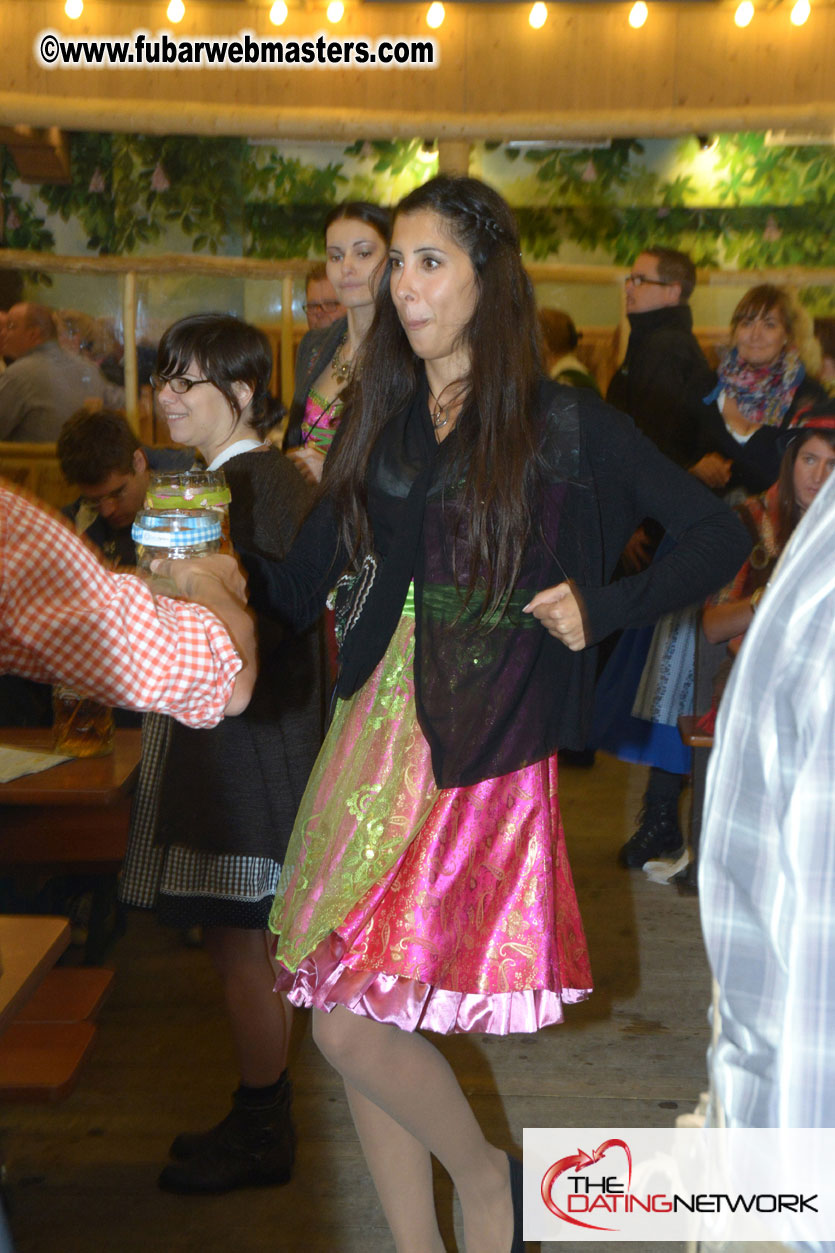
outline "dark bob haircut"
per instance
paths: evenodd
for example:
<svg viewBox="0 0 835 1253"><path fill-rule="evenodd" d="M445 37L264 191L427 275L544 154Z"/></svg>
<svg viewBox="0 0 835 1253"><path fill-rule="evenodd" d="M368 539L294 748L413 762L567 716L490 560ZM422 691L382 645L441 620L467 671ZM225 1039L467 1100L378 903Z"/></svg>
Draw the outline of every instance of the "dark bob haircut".
<svg viewBox="0 0 835 1253"><path fill-rule="evenodd" d="M232 384L245 383L252 387L253 393L249 408L248 423L261 439L277 420L281 409L268 390L272 369L272 353L266 335L257 328L231 315L216 313L189 315L175 323L165 331L159 345L157 360L157 373L163 378L185 375L193 360L201 374L222 393L236 416L240 418L242 412Z"/></svg>

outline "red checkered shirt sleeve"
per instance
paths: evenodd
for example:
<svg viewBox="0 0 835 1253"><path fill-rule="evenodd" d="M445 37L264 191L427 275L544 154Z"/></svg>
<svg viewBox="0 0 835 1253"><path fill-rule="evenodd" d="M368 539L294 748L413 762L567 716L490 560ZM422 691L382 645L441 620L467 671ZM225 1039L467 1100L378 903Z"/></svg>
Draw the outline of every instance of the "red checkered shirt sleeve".
<svg viewBox="0 0 835 1253"><path fill-rule="evenodd" d="M56 517L37 508L26 499L0 486L0 670L44 682L64 681L113 706L166 713L191 727L211 727L221 719L242 663L222 623L208 609L161 596L156 599L141 578L107 572L82 542Z"/></svg>

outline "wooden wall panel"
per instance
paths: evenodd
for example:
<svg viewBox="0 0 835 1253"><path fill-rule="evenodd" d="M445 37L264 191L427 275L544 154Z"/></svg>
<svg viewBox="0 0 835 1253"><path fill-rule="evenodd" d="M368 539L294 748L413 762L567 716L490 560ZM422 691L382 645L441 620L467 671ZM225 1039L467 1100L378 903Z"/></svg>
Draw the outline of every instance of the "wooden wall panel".
<svg viewBox="0 0 835 1253"><path fill-rule="evenodd" d="M788 21L788 5L758 13L749 27L740 31L732 21L706 22L698 9L679 11L674 58L677 69L674 103L678 105L734 106L760 103L774 105L832 98L835 36L835 8L813 7L810 19L803 27L795 27Z"/></svg>
<svg viewBox="0 0 835 1253"><path fill-rule="evenodd" d="M650 5L650 19L641 31L632 31L627 24L628 4L554 4L544 29L534 33L527 24L528 4L447 5L447 20L438 33L442 63L432 70L377 69L215 70L43 69L31 54L36 33L49 27L71 36L127 36L140 27L156 32L165 25L165 0L113 3L87 0L84 17L74 24L64 17L62 0L2 0L0 30L6 52L0 87L0 124L60 125L78 129L143 130L334 138L410 135L512 138L572 134L669 134L691 129L738 129L795 123L835 126L835 10L831 0L818 0L807 26L798 30L788 24L788 1L757 15L748 30L739 31L732 22L733 4ZM245 27L263 35L308 37L326 29L341 37L433 36L424 23L427 0L417 4L347 4L346 19L336 28L327 27L323 0L312 0L278 31L268 23L267 4L187 1L187 18L173 30L177 36L233 35Z"/></svg>

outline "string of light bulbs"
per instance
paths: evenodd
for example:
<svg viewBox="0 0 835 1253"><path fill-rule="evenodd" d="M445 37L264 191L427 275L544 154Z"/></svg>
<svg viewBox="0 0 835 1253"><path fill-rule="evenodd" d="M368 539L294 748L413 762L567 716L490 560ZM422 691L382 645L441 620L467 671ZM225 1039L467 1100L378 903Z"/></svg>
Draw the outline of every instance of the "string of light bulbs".
<svg viewBox="0 0 835 1253"><path fill-rule="evenodd" d="M755 0L741 0L734 13L734 21L738 28L745 28L751 24L756 12ZM636 0L629 9L628 22L633 29L641 29L649 18L649 8L645 0ZM795 0L789 16L791 23L796 26L803 26L811 15L811 0ZM548 20L548 5L542 0L535 0L529 12L528 21L532 28L541 29ZM426 24L434 30L443 24L446 14L442 0L433 0L426 12ZM275 0L269 11L269 19L274 26L283 26L289 15L287 0ZM165 17L176 25L183 20L186 10L184 0L169 0ZM345 11L343 0L330 0L325 11L330 24L336 24L343 19ZM83 16L84 0L65 0L64 14L73 21Z"/></svg>

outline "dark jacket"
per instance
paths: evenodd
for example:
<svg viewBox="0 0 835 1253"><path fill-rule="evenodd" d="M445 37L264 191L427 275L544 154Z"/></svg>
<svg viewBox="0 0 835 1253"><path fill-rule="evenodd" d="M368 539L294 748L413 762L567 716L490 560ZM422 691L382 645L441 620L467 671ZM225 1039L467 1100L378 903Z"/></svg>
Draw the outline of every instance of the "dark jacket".
<svg viewBox="0 0 835 1253"><path fill-rule="evenodd" d="M640 430L651 439L664 454L683 468L693 465L700 457L700 429L689 403L690 397L697 392L705 396L709 390L712 372L692 331L692 314L689 306L680 305L629 315L631 331L624 361L611 380L606 398L609 403L631 416Z"/></svg>
<svg viewBox="0 0 835 1253"><path fill-rule="evenodd" d="M298 446L301 442L301 424L304 417L306 403L311 386L333 358L347 331L347 318L342 317L328 327L310 330L303 338L298 349L295 365L295 389L288 416L288 423L283 445L284 450Z"/></svg>
<svg viewBox="0 0 835 1253"><path fill-rule="evenodd" d="M702 448L705 452L717 451L734 462L730 486L742 485L750 495L757 495L768 489L778 479L782 454L779 442L780 435L796 420L798 413L818 401L827 399L826 390L814 379L804 375L780 426L763 426L743 443L738 443L728 430L715 400L706 405L703 398L715 388L717 379L714 374L711 387L700 395L691 407L694 412L694 420L700 423Z"/></svg>
<svg viewBox="0 0 835 1253"><path fill-rule="evenodd" d="M587 391L543 382L540 397L542 429L538 528L525 549L521 574L507 615L494 631L476 627L460 611L452 570L450 510L454 511L455 431L438 448L429 418L425 383L410 406L387 423L372 452L367 483L369 510L381 566L357 627L347 641L338 690L343 697L358 689L378 664L400 614L410 580L414 580L416 611L415 691L418 719L431 748L436 781L440 787L468 784L510 772L561 747L584 747L589 727L598 642L618 628L648 624L667 611L691 604L732 578L751 548L741 523L702 484L667 461L628 419ZM244 554L253 604L301 626L313 619L345 562L333 508L325 497L309 516L286 562L275 565ZM533 593L572 578L584 604L591 647L572 653L522 610ZM628 538L646 516L655 517L677 542L671 553L640 573L611 584L612 571Z"/></svg>

